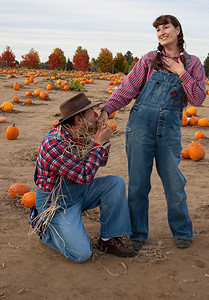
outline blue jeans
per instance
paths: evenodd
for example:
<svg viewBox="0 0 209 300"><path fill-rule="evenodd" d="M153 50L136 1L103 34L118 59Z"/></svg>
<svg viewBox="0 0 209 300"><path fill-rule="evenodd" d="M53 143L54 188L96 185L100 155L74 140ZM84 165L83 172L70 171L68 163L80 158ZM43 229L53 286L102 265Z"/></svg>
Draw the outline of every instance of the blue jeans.
<svg viewBox="0 0 209 300"><path fill-rule="evenodd" d="M133 240L145 241L147 239L149 230L148 223L149 194L151 187L150 179L152 171L154 159L155 159L157 171L161 179L164 189L167 203L168 221L172 234L175 239L180 238L191 240L193 235L192 227L192 223L189 215L186 201L187 197L185 191L186 180L178 167L181 159L181 133L183 98L184 100L184 92L179 82L177 75L160 72L155 72L146 84L131 110L126 131L126 148L128 160L129 176L129 181L128 198L130 213L132 233L130 238Z"/></svg>
<svg viewBox="0 0 209 300"><path fill-rule="evenodd" d="M45 233L41 238L42 242L48 246L61 253L67 258L75 262L84 262L92 255L92 247L82 221L82 212L86 210L100 206L100 221L101 225L100 232L100 236L104 238L115 237L119 236L130 235L131 230L128 205L124 180L118 176L105 176L96 178L90 184L73 184L67 179L62 180L62 192L65 197L64 202L61 196L57 203L63 208L58 210L50 223L48 228ZM50 193L45 193L37 188L36 201L36 206L39 213L40 213L44 210L42 205L47 199Z"/></svg>

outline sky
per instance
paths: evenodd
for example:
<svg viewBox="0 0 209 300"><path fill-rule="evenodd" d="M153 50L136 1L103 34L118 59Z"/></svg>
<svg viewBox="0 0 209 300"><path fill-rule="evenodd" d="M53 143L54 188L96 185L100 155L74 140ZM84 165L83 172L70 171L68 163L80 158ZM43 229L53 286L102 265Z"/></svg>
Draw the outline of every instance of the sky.
<svg viewBox="0 0 209 300"><path fill-rule="evenodd" d="M16 57L16 60L21 61L21 56L27 54L32 48L39 53L41 62L46 62L49 56L55 48L63 49L66 59L73 60L73 56L78 46L82 46L82 48L87 50L90 58L97 58L102 48L108 48L114 56L118 53L125 54L128 50L135 56L140 58L146 53L157 48L158 43L155 29L152 25L153 21L159 16L163 14L171 14L178 18L182 26L184 37L186 44L185 50L189 53L198 56L203 63L209 52L209 23L208 19L209 5L209 0L88 0L55 0L37 0L33 1L23 0L0 0L0 55L9 45Z"/></svg>

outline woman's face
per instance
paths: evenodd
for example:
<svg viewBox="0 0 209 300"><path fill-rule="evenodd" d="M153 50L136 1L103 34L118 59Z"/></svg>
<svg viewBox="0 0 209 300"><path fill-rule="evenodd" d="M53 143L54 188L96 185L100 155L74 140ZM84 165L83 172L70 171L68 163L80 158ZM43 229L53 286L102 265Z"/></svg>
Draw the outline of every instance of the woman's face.
<svg viewBox="0 0 209 300"><path fill-rule="evenodd" d="M159 42L162 46L166 48L167 47L175 47L177 46L178 36L179 32L180 34L180 28L178 27L176 28L170 23L166 24L160 25L156 28L157 33L157 37L159 41Z"/></svg>

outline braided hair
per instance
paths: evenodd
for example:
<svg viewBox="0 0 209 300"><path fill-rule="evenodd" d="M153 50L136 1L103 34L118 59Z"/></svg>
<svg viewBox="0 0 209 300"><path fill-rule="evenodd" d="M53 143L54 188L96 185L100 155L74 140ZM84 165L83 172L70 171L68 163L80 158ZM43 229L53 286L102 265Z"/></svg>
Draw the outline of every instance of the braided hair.
<svg viewBox="0 0 209 300"><path fill-rule="evenodd" d="M161 15L153 22L153 26L156 28L160 25L164 25L169 23L173 25L175 28L179 27L180 31L179 35L178 36L178 46L180 54L180 58L185 67L186 65L186 60L184 54L183 56L184 46L185 41L184 41L182 28L180 23L177 19L177 18L171 15ZM157 49L157 53L155 56L155 58L153 64L153 68L156 69L156 68L159 69L164 66L163 65L161 59L161 51L162 51L164 47L159 43Z"/></svg>

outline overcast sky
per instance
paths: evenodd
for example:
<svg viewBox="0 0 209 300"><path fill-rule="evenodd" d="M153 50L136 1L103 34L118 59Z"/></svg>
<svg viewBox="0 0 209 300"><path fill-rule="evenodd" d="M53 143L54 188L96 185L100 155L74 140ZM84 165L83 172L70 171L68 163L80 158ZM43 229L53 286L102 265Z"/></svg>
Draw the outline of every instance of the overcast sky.
<svg viewBox="0 0 209 300"><path fill-rule="evenodd" d="M133 56L140 57L150 50L155 50L158 44L155 29L152 24L156 17L162 14L171 14L176 16L182 24L186 46L186 51L199 57L203 63L209 52L209 23L208 19L209 7L209 0L96 0L64 0L60 1L48 0L37 0L33 1L19 0L0 0L0 56L7 45L11 47L18 61L33 48L38 52L42 62L46 62L49 56L55 48L59 47L63 50L66 57L72 61L75 52L78 46L87 49L90 58L97 58L100 52L101 48L107 48L112 52L114 57L118 52L125 54L128 50L132 52Z"/></svg>

